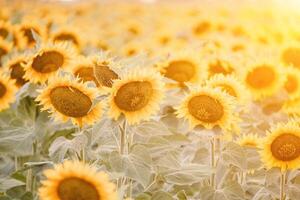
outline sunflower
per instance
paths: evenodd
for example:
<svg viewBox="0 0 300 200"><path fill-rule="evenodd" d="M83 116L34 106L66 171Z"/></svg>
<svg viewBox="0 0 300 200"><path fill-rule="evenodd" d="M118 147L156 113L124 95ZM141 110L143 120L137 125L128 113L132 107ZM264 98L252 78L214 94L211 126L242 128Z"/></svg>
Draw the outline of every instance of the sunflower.
<svg viewBox="0 0 300 200"><path fill-rule="evenodd" d="M134 124L138 123L142 120L146 120L148 119L159 110L159 105L163 98L164 94L164 85L161 76L154 70L138 68L133 69L129 70L120 75L120 79L115 80L112 86L112 91L109 100L111 108L110 108L109 112L109 116L116 120L122 114L125 116L129 124Z"/></svg>
<svg viewBox="0 0 300 200"><path fill-rule="evenodd" d="M261 141L262 139L257 136L259 135L253 134L244 134L237 138L235 142L241 146L248 147L258 148L261 147Z"/></svg>
<svg viewBox="0 0 300 200"><path fill-rule="evenodd" d="M79 50L83 47L83 42L78 30L73 26L69 25L67 26L63 26L56 30L52 33L51 34L51 39L55 42L69 42L75 47Z"/></svg>
<svg viewBox="0 0 300 200"><path fill-rule="evenodd" d="M66 161L61 164L55 165L54 169L49 169L43 172L46 178L43 182L42 180L42 185L39 189L39 195L42 200L73 200L77 199L86 200L117 200L117 195L115 189L115 185L109 181L109 178L107 174L103 172L97 172L96 168L93 167L78 161Z"/></svg>
<svg viewBox="0 0 300 200"><path fill-rule="evenodd" d="M0 37L4 39L4 40L12 36L12 42L14 45L14 46L19 48L20 49L24 48L25 44L25 42L23 38L21 33L16 29L16 26L14 26L7 22L1 21L0 22Z"/></svg>
<svg viewBox="0 0 300 200"><path fill-rule="evenodd" d="M209 87L217 87L229 94L229 95L233 97L242 105L246 105L246 104L250 99L250 95L248 90L247 92L247 89L234 75L229 75L225 76L222 74L218 74L209 79L208 80L206 83Z"/></svg>
<svg viewBox="0 0 300 200"><path fill-rule="evenodd" d="M262 160L268 168L277 167L281 168L281 170L296 169L300 168L300 127L295 121L291 121L285 124L278 124L276 127L272 128L264 140L263 145L263 149L261 152L261 158Z"/></svg>
<svg viewBox="0 0 300 200"><path fill-rule="evenodd" d="M182 103L178 106L176 112L178 117L188 119L190 124L190 128L194 128L195 126L200 125L207 129L211 129L216 126L218 126L225 130L230 130L233 128L232 124L236 121L233 113L235 100L230 96L226 93L217 88L202 87L198 89L192 89L190 95L186 96Z"/></svg>
<svg viewBox="0 0 300 200"><path fill-rule="evenodd" d="M285 69L286 75L286 80L284 86L285 91L288 93L290 99L295 99L300 97L300 69L294 68L295 67L290 67Z"/></svg>
<svg viewBox="0 0 300 200"><path fill-rule="evenodd" d="M98 87L99 85L99 84L94 74L94 65L92 61L92 60L87 57L81 56L79 56L79 57L73 60L72 63L72 70L74 75L84 82L90 81L94 82Z"/></svg>
<svg viewBox="0 0 300 200"><path fill-rule="evenodd" d="M72 78L68 76L63 77L54 77L49 80L47 87L39 91L40 93L36 100L43 106L42 110L50 110L54 119L54 120L66 122L70 119L72 120L73 124L78 125L81 127L85 124L92 124L99 119L102 114L103 105L102 102L96 103L95 102L98 92L97 88L89 88L86 83L82 83L79 79L72 80Z"/></svg>
<svg viewBox="0 0 300 200"><path fill-rule="evenodd" d="M12 28L11 24L8 24L10 23L4 21L0 21L0 37L4 39L6 39L9 35L11 32Z"/></svg>
<svg viewBox="0 0 300 200"><path fill-rule="evenodd" d="M1 111L5 109L9 108L10 104L14 102L15 98L15 94L16 94L18 90L16 86L15 85L14 81L10 79L10 78L6 76L1 72L0 77L0 111Z"/></svg>
<svg viewBox="0 0 300 200"><path fill-rule="evenodd" d="M114 80L119 79L119 75L117 75L121 73L121 68L120 63L115 61L112 57L110 57L106 54L102 53L104 54L101 54L96 56L92 56L91 59L94 65L94 75L96 79L100 86L108 88L111 88Z"/></svg>
<svg viewBox="0 0 300 200"><path fill-rule="evenodd" d="M14 55L10 57L6 63L5 62L4 68L9 70L10 72L10 78L15 80L16 85L19 87L23 86L27 81L23 78L25 71L23 67L23 65L27 62L26 57L24 54L14 54Z"/></svg>
<svg viewBox="0 0 300 200"><path fill-rule="evenodd" d="M206 64L205 65L207 69L208 75L210 77L211 77L218 74L229 75L234 73L235 71L235 66L233 66L232 62L228 61L230 60L219 56L216 59L213 55L212 57L214 58L210 59L206 59L208 60Z"/></svg>
<svg viewBox="0 0 300 200"><path fill-rule="evenodd" d="M285 44L282 48L280 52L280 58L283 63L287 65L291 65L295 67L300 69L300 44L298 43L287 43L289 44Z"/></svg>
<svg viewBox="0 0 300 200"><path fill-rule="evenodd" d="M10 52L13 47L12 43L10 43L1 38L0 39L0 63L1 65L1 61L3 58L5 56Z"/></svg>
<svg viewBox="0 0 300 200"><path fill-rule="evenodd" d="M68 68L71 59L74 55L74 50L69 46L65 43L46 43L48 44L43 44L36 49L35 49L34 53L30 54L28 58L28 62L24 65L25 73L24 78L29 81L35 83L39 83L37 82L43 83L48 80L48 78L54 75L60 69L64 69Z"/></svg>
<svg viewBox="0 0 300 200"><path fill-rule="evenodd" d="M38 23L33 20L26 19L28 20L24 20L17 28L19 32L21 32L26 41L28 47L34 47L34 46L36 43L34 36L32 32L32 31L40 37L42 41L46 39L46 32L45 27Z"/></svg>
<svg viewBox="0 0 300 200"><path fill-rule="evenodd" d="M195 54L194 52L186 51L185 52L181 52L172 54L172 55L165 60L157 64L157 67L161 74L167 78L177 82L180 86L184 84L185 83L201 83L201 82L205 77L206 79L206 71L204 70L201 71L199 59Z"/></svg>
<svg viewBox="0 0 300 200"><path fill-rule="evenodd" d="M271 61L256 61L256 62L249 64L249 66L244 70L243 75L242 74L244 83L248 89L249 89L252 94L252 95L256 100L269 96L273 95L281 89L284 83L285 79L285 75L281 65Z"/></svg>

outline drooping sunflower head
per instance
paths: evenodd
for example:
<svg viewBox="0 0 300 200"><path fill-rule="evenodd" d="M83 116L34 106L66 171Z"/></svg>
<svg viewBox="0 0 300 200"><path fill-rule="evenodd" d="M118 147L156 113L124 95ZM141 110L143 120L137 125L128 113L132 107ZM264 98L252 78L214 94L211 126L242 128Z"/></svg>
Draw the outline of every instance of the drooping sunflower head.
<svg viewBox="0 0 300 200"><path fill-rule="evenodd" d="M73 124L77 125L82 126L86 124L92 124L102 116L103 102L95 103L98 92L99 91L95 88L88 87L87 83L80 82L79 79L71 80L73 79L67 76L65 77L58 77L50 79L48 85L44 89L40 90L40 93L36 100L43 106L42 110L49 110L53 117L55 121L59 121L66 122L70 119L72 120Z"/></svg>
<svg viewBox="0 0 300 200"><path fill-rule="evenodd" d="M283 85L285 80L285 76L282 69L282 66L277 63L276 63L269 61L261 61L263 62L258 62L252 63L244 70L243 75L243 79L244 83L246 86L250 91L251 92L253 97L258 100L259 99L269 96L273 95L281 89Z"/></svg>
<svg viewBox="0 0 300 200"><path fill-rule="evenodd" d="M160 71L163 76L176 82L181 85L181 84L188 83L197 83L201 82L205 77L206 79L206 73L205 69L201 70L200 65L199 59L195 54L194 52L181 52L177 54L175 54L175 53L168 58L164 61L158 64L157 65L158 70Z"/></svg>
<svg viewBox="0 0 300 200"><path fill-rule="evenodd" d="M293 169L298 169L300 166L300 128L298 124L292 121L285 124L278 124L276 127L272 128L264 140L263 145L263 149L261 152L261 158L267 168L277 167L282 170Z"/></svg>
<svg viewBox="0 0 300 200"><path fill-rule="evenodd" d="M35 83L43 83L48 80L48 78L54 75L61 69L67 69L69 66L71 58L75 55L74 50L69 46L65 43L47 43L49 44L44 44L37 48L34 52L28 56L28 62L24 65L25 73L24 78L29 81Z"/></svg>
<svg viewBox="0 0 300 200"><path fill-rule="evenodd" d="M300 97L300 69L294 68L295 67L290 67L285 69L286 75L286 79L284 84L284 88L285 90L288 94L290 99L295 99Z"/></svg>
<svg viewBox="0 0 300 200"><path fill-rule="evenodd" d="M242 135L236 139L236 143L240 145L240 146L254 148L260 148L261 146L262 138L259 138L258 135L254 134L244 134Z"/></svg>
<svg viewBox="0 0 300 200"><path fill-rule="evenodd" d="M47 179L42 182L42 185L39 189L39 195L42 200L73 200L77 199L84 200L117 200L117 195L115 189L115 185L109 181L108 175L103 172L97 172L96 168L80 162L76 161L65 161L64 163L56 165L54 169L47 169L44 173Z"/></svg>
<svg viewBox="0 0 300 200"><path fill-rule="evenodd" d="M122 113L124 115L129 124L134 124L138 123L143 120L147 120L154 114L159 110L159 106L163 98L164 94L164 85L160 76L159 73L153 70L149 70L140 68L135 68L127 71L120 75L120 81L119 79L115 81L112 87L112 92L110 96L109 100L111 107L109 111L109 115L114 119L117 120Z"/></svg>
<svg viewBox="0 0 300 200"><path fill-rule="evenodd" d="M5 109L9 108L10 104L14 102L15 100L15 96L18 90L16 86L15 85L15 81L12 80L1 72L0 77L0 111L1 111Z"/></svg>
<svg viewBox="0 0 300 200"><path fill-rule="evenodd" d="M116 62L113 57L109 57L109 55L103 54L99 54L101 55L94 56L93 55L91 59L92 61L94 66L93 71L95 77L99 85L103 87L111 88L113 84L113 81L119 79L120 69L120 63Z"/></svg>
<svg viewBox="0 0 300 200"><path fill-rule="evenodd" d="M233 127L231 123L235 123L234 111L235 107L235 100L230 96L226 93L217 88L202 87L198 89L194 89L183 101L178 107L176 112L178 117L183 118L188 120L191 128L193 128L198 125L200 125L207 129L211 129L216 126L217 126L225 130L229 130Z"/></svg>
<svg viewBox="0 0 300 200"><path fill-rule="evenodd" d="M15 80L16 86L20 87L24 85L27 82L23 77L25 73L25 71L23 67L24 64L26 64L27 60L26 56L23 54L13 54L15 55L11 56L5 64L4 67L5 69L9 70L11 79Z"/></svg>
<svg viewBox="0 0 300 200"><path fill-rule="evenodd" d="M238 102L242 105L246 105L246 103L250 100L250 96L249 92L242 82L238 80L236 76L232 75L230 75L224 76L223 74L219 74L214 76L209 79L208 80L206 84L210 87L215 87L219 88L234 98L236 98L237 102Z"/></svg>

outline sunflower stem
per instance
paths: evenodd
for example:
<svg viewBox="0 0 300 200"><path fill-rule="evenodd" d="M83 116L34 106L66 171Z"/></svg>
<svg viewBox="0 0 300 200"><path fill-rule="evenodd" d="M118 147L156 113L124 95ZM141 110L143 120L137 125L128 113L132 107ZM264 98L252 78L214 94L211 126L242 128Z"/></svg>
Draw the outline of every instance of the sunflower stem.
<svg viewBox="0 0 300 200"><path fill-rule="evenodd" d="M284 172L281 172L280 183L280 200L285 200L285 183L286 175L286 171L282 171Z"/></svg>
<svg viewBox="0 0 300 200"><path fill-rule="evenodd" d="M28 169L26 177L26 191L31 192L32 190L32 169L30 169L32 168Z"/></svg>
<svg viewBox="0 0 300 200"><path fill-rule="evenodd" d="M216 142L216 136L213 136L210 141L211 149L210 155L211 157L211 167L213 170L214 171L216 166L215 154ZM215 172L214 172L211 173L210 182L210 186L214 188L216 188L215 179Z"/></svg>
<svg viewBox="0 0 300 200"><path fill-rule="evenodd" d="M126 125L127 123L125 118L124 121L124 122L122 126L120 126L120 147L119 152L121 156L123 156L125 152L126 144ZM118 188L121 188L126 181L126 177L121 176L123 177L118 178L117 182L118 184Z"/></svg>
<svg viewBox="0 0 300 200"><path fill-rule="evenodd" d="M18 156L16 156L14 157L15 171L18 171L19 167L18 158Z"/></svg>

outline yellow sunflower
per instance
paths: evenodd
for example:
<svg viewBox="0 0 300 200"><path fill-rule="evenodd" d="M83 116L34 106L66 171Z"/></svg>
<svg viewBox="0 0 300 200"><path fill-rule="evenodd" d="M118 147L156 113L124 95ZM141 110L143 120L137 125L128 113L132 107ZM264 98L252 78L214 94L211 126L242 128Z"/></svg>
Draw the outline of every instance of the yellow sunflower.
<svg viewBox="0 0 300 200"><path fill-rule="evenodd" d="M48 44L43 44L36 49L34 53L30 54L28 58L28 62L24 65L25 73L24 78L29 81L35 83L43 83L48 80L48 78L56 74L59 69L67 69L69 66L71 58L75 56L74 54L74 50L69 46L65 43L46 43Z"/></svg>
<svg viewBox="0 0 300 200"><path fill-rule="evenodd" d="M261 60L263 61L257 61L252 63L243 71L242 75L244 83L246 86L250 91L251 92L254 99L258 100L265 97L274 95L277 92L282 88L285 80L285 75L283 69L282 71L282 66L275 62Z"/></svg>
<svg viewBox="0 0 300 200"><path fill-rule="evenodd" d="M79 82L79 79L72 80L72 78L68 76L63 77L54 77L50 79L48 85L43 89L39 91L40 93L36 100L43 106L42 110L49 110L53 117L55 121L61 121L65 122L71 119L74 125L78 125L81 127L86 124L92 124L99 119L102 114L103 107L104 107L102 102L96 103L95 102L98 92L99 91L95 88L88 87L86 83Z"/></svg>
<svg viewBox="0 0 300 200"><path fill-rule="evenodd" d="M242 82L237 79L236 76L232 75L230 75L224 76L223 74L219 74L210 78L206 83L209 87L217 87L229 94L231 96L235 98L236 98L237 102L238 102L242 105L246 105L247 101L248 103L250 99L250 95L249 92Z"/></svg>
<svg viewBox="0 0 300 200"><path fill-rule="evenodd" d="M101 55L93 56L91 58L92 63L93 61L94 69L94 75L98 83L101 87L110 88L112 87L113 83L114 80L119 79L119 75L117 75L121 73L121 68L120 63L115 61L112 57L110 57L106 54L99 54Z"/></svg>
<svg viewBox="0 0 300 200"><path fill-rule="evenodd" d="M15 82L8 77L6 76L1 72L0 75L0 111L4 110L5 109L9 108L10 104L14 102L15 100L15 94L16 94L18 90L16 86L15 87Z"/></svg>
<svg viewBox="0 0 300 200"><path fill-rule="evenodd" d="M1 61L3 58L5 56L11 51L13 47L12 43L10 43L6 41L0 37L0 64L1 66Z"/></svg>
<svg viewBox="0 0 300 200"><path fill-rule="evenodd" d="M50 34L51 39L55 42L69 42L80 51L83 46L83 41L80 35L79 31L76 27L69 25L67 26L62 26L57 30Z"/></svg>
<svg viewBox="0 0 300 200"><path fill-rule="evenodd" d="M46 176L46 180L42 181L42 185L39 189L39 195L42 200L73 200L77 199L84 200L117 200L117 194L115 190L115 185L109 181L109 178L107 174L103 172L97 172L97 169L81 162L75 161L65 161L64 163L56 165L54 169L49 169L44 171L44 175Z"/></svg>
<svg viewBox="0 0 300 200"><path fill-rule="evenodd" d="M25 42L22 35L16 28L16 27L9 23L4 21L0 21L0 37L4 39L6 39L10 37L11 35L12 39L12 42L14 46L20 49L24 48L25 44Z"/></svg>
<svg viewBox="0 0 300 200"><path fill-rule="evenodd" d="M28 20L24 20L21 24L18 25L18 31L21 32L26 41L28 47L34 47L34 46L36 43L34 36L32 32L33 31L39 36L42 41L44 41L46 38L46 31L45 27L41 24L38 23L33 20L32 20L26 19Z"/></svg>
<svg viewBox="0 0 300 200"><path fill-rule="evenodd" d="M159 110L159 106L164 96L164 85L161 76L156 71L148 69L142 68L136 68L126 71L120 75L120 79L115 80L112 86L112 90L111 94L109 98L110 106L109 114L113 119L117 120L122 113L127 120L129 124L134 124L138 123L142 120L147 120L154 114Z"/></svg>
<svg viewBox="0 0 300 200"><path fill-rule="evenodd" d="M281 169L281 170L296 169L300 168L300 129L299 125L295 122L292 121L285 124L278 124L276 127L272 128L264 140L263 145L263 149L261 152L261 158L267 168L277 167Z"/></svg>
<svg viewBox="0 0 300 200"><path fill-rule="evenodd" d="M285 69L286 76L286 80L284 84L284 88L285 90L288 94L290 99L295 99L300 97L300 68L298 69L293 67L289 67Z"/></svg>
<svg viewBox="0 0 300 200"><path fill-rule="evenodd" d="M231 96L217 88L202 87L198 89L192 89L191 93L187 96L185 98L181 104L177 108L176 114L179 118L183 118L189 120L190 128L194 128L195 126L200 125L207 129L211 129L216 126L218 126L225 130L230 130L233 128L232 124L236 122L234 114L235 104L234 106L235 100Z"/></svg>
<svg viewBox="0 0 300 200"><path fill-rule="evenodd" d="M19 87L23 86L27 81L23 78L25 71L23 67L27 60L26 61L26 56L23 54L14 54L14 55L10 57L6 63L5 62L4 69L5 69L9 70L10 74L10 78L15 80L16 85Z"/></svg>
<svg viewBox="0 0 300 200"><path fill-rule="evenodd" d="M261 146L262 138L258 137L258 135L254 134L246 134L242 135L235 140L235 142L241 146L247 147L260 148Z"/></svg>
<svg viewBox="0 0 300 200"><path fill-rule="evenodd" d="M185 83L195 83L195 84L199 83L206 78L206 71L203 69L202 71L200 66L199 57L193 52L187 51L183 51L181 52L172 54L165 60L157 64L157 68L161 73L163 76L174 81L180 86L181 86Z"/></svg>
<svg viewBox="0 0 300 200"><path fill-rule="evenodd" d="M94 74L94 64L91 59L87 58L89 57L80 56L78 57L72 61L72 70L74 75L84 82L92 81L93 82L98 86L99 86L99 84Z"/></svg>
<svg viewBox="0 0 300 200"><path fill-rule="evenodd" d="M288 43L284 45L281 49L280 54L280 58L282 62L286 65L290 65L300 69L300 43L294 42L293 43L291 42L289 43L288 41Z"/></svg>
<svg viewBox="0 0 300 200"><path fill-rule="evenodd" d="M211 77L218 74L229 75L235 73L235 67L232 62L229 61L229 58L225 58L224 56L217 55L219 56L211 56L211 58L208 58L207 61L204 61L205 63L206 70L208 74L209 77Z"/></svg>

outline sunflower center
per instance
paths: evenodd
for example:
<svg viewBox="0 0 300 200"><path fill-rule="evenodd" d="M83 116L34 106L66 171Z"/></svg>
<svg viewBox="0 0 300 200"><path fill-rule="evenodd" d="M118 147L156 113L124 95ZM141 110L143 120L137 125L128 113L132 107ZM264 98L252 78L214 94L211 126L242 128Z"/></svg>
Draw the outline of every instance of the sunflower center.
<svg viewBox="0 0 300 200"><path fill-rule="evenodd" d="M262 66L257 66L253 71L248 74L246 78L249 85L253 87L258 89L268 87L273 84L274 80L275 82L276 75L274 71L270 66L264 65Z"/></svg>
<svg viewBox="0 0 300 200"><path fill-rule="evenodd" d="M20 86L24 85L26 82L26 81L23 77L25 73L25 72L19 61L18 63L16 63L10 66L11 72L10 74L11 78L16 80L16 84Z"/></svg>
<svg viewBox="0 0 300 200"><path fill-rule="evenodd" d="M96 79L98 80L101 85L108 87L112 87L113 81L114 80L119 78L117 74L107 66L103 65L96 65L94 71Z"/></svg>
<svg viewBox="0 0 300 200"><path fill-rule="evenodd" d="M201 22L194 27L194 32L196 35L200 35L206 32L208 32L211 27L211 24L209 22L203 21L205 22Z"/></svg>
<svg viewBox="0 0 300 200"><path fill-rule="evenodd" d="M147 81L134 81L132 82L126 83L125 85L121 86L117 92L115 98L114 96L114 100L117 106L121 109L127 111L136 111L141 109L145 107L149 102L153 94L153 89L151 83Z"/></svg>
<svg viewBox="0 0 300 200"><path fill-rule="evenodd" d="M60 86L60 87L53 88L50 94L50 99L52 104L56 109L57 110L63 114L70 117L78 118L86 116L89 112L92 106L92 102L90 98L82 92L79 90L73 87L69 86Z"/></svg>
<svg viewBox="0 0 300 200"><path fill-rule="evenodd" d="M195 65L192 63L188 61L182 60L176 60L178 61L173 61L169 63L168 67L166 69L165 76L173 80L180 82L186 82L191 80L194 76L196 72Z"/></svg>
<svg viewBox="0 0 300 200"><path fill-rule="evenodd" d="M99 195L96 187L92 184L80 178L75 177L71 177L64 180L59 183L57 190L57 194L60 200L99 200L101 199Z"/></svg>
<svg viewBox="0 0 300 200"><path fill-rule="evenodd" d="M5 49L0 47L0 61L1 59L1 58L7 54L8 53L6 49L5 51Z"/></svg>
<svg viewBox="0 0 300 200"><path fill-rule="evenodd" d="M296 78L297 77L291 76L293 75L288 75L287 78L287 80L284 87L285 87L285 88L288 93L292 93L296 91L298 86L298 82Z"/></svg>
<svg viewBox="0 0 300 200"><path fill-rule="evenodd" d="M69 41L76 45L78 45L78 42L75 36L71 34L66 33L62 33L58 35L54 38L54 41Z"/></svg>
<svg viewBox="0 0 300 200"><path fill-rule="evenodd" d="M216 74L220 74L227 75L232 73L233 71L233 69L228 62L217 60L216 61L209 64L209 68L210 76L212 76Z"/></svg>
<svg viewBox="0 0 300 200"><path fill-rule="evenodd" d="M8 30L7 30L4 28L0 28L0 35L1 37L6 38L7 37L9 33Z"/></svg>
<svg viewBox="0 0 300 200"><path fill-rule="evenodd" d="M292 47L285 49L282 54L281 57L284 63L285 62L287 64L291 64L298 68L300 68L300 48L296 47Z"/></svg>
<svg viewBox="0 0 300 200"><path fill-rule="evenodd" d="M80 77L82 81L86 82L88 81L92 81L96 83L96 85L99 85L97 80L96 79L94 75L93 67L82 67L78 69L75 73L76 76Z"/></svg>
<svg viewBox="0 0 300 200"><path fill-rule="evenodd" d="M290 161L295 159L299 157L300 155L300 137L294 135L289 133L284 133L276 138L272 143L271 146L271 151L274 157L282 161Z"/></svg>
<svg viewBox="0 0 300 200"><path fill-rule="evenodd" d="M5 95L7 90L5 85L4 84L0 82L0 98L1 98Z"/></svg>
<svg viewBox="0 0 300 200"><path fill-rule="evenodd" d="M223 117L224 113L223 107L221 103L218 100L206 95L201 95L193 97L192 97L188 104L188 108L191 115L198 119L198 120L209 123L213 123L219 120Z"/></svg>
<svg viewBox="0 0 300 200"><path fill-rule="evenodd" d="M218 86L223 90L230 95L234 97L237 97L237 95L234 89L229 85L223 84L219 84Z"/></svg>
<svg viewBox="0 0 300 200"><path fill-rule="evenodd" d="M60 53L56 51L49 51L42 53L42 54L35 57L32 64L32 68L38 72L43 73L49 73L53 72L57 70L63 65L64 61L64 56Z"/></svg>

